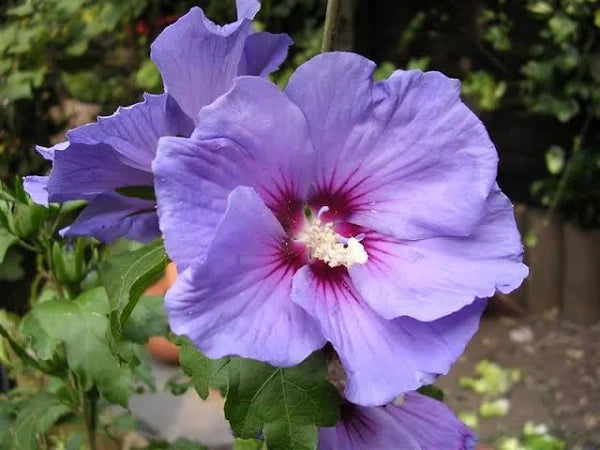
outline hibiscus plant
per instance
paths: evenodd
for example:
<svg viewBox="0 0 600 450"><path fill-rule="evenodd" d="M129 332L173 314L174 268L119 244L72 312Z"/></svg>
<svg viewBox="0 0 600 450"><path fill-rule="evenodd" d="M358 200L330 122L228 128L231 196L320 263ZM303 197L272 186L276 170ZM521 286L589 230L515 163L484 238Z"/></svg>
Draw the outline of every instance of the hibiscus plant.
<svg viewBox="0 0 600 450"><path fill-rule="evenodd" d="M435 377L447 373L477 329L488 300L497 290L508 294L528 276L512 205L496 183L498 155L482 123L460 99L460 83L440 73L400 69L381 81L374 81L375 64L358 54L333 51L341 0L328 1L322 53L298 67L283 89L268 79L285 59L292 40L286 35L254 30L252 22L260 7L258 0L237 0L237 21L217 26L196 6L163 31L152 44L150 57L160 71L165 91L68 132L64 142L36 149L53 167L48 175L27 177L0 192L0 259L15 245L30 253L35 276L29 294L30 309L23 317L0 315L0 358L17 384L0 402L0 448L103 448L102 440L119 434L107 407L114 404L127 408L129 396L141 389L155 389L143 345L151 335L166 335L179 346L181 366L202 399L215 387L225 396L225 415L240 448L297 449L473 449L477 436L431 393ZM164 298L139 301L144 291L159 278L170 260L179 274ZM202 448L198 443L150 443L151 448Z"/></svg>

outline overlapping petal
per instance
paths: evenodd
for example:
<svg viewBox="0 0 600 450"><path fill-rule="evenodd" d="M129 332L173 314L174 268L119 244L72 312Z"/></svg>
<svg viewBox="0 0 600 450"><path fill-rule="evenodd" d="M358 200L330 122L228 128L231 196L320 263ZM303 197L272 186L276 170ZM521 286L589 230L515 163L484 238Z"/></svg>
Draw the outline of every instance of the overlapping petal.
<svg viewBox="0 0 600 450"><path fill-rule="evenodd" d="M421 322L408 317L386 320L371 309L356 290L343 268L334 275L319 273L319 269L306 265L294 275L292 295L294 302L301 306L320 323L323 334L332 345L340 357L348 378L345 395L351 402L363 405L379 405L388 403L401 393L413 390L432 381L435 376L447 373L452 363L458 358L477 329L486 301L479 300L455 313L432 322Z"/></svg>
<svg viewBox="0 0 600 450"><path fill-rule="evenodd" d="M285 233L281 226L253 189L246 187L237 187L229 196L228 208L203 261L195 263L186 269L169 291L166 298L166 307L171 327L175 333L188 336L206 355L213 358L234 355L256 359L280 366L287 366L297 364L325 343L317 323L301 308L292 302L290 292L295 266L282 257L282 246L285 242Z"/></svg>
<svg viewBox="0 0 600 450"><path fill-rule="evenodd" d="M412 450L470 450L474 448L477 439L475 434L459 420L447 406L440 402L415 392L405 393L403 403L399 406L391 404L384 406L364 407L347 403L342 407L342 420L334 427L319 429L319 450L389 450L393 449Z"/></svg>
<svg viewBox="0 0 600 450"><path fill-rule="evenodd" d="M108 243L123 237L141 242L150 242L159 235L158 218L156 214L154 201L125 197L115 193L106 192L94 197L78 217L69 227L61 230L61 234L68 236L91 236Z"/></svg>
<svg viewBox="0 0 600 450"><path fill-rule="evenodd" d="M174 24L166 28L151 45L151 58L160 70L166 92L170 93L186 114L198 123L197 115L201 108L211 103L218 97L230 89L236 76L241 75L258 75L265 76L278 67L285 57L291 41L287 35L273 35L269 33L254 34L251 21L261 5L258 1L239 1L237 3L238 11L238 21L221 27L211 22L200 8L194 7Z"/></svg>
<svg viewBox="0 0 600 450"><path fill-rule="evenodd" d="M528 269L522 262L523 248L515 222L512 204L496 185L489 195L482 222L478 225L473 234L467 237L444 236L412 241L401 241L373 232L367 232L363 242L369 254L368 263L351 266L349 272L355 286L367 303L383 317L390 319L400 316L408 316L425 321L434 320L456 311L478 298L492 297L496 290L507 293L517 288L527 275Z"/></svg>
<svg viewBox="0 0 600 450"><path fill-rule="evenodd" d="M397 71L387 80L375 83L372 78L374 64L361 56L349 53L327 53L316 57L301 66L291 78L286 93L304 112L308 120L318 156L316 191L327 191L333 197L343 197L349 206L348 221L399 239L418 239L440 235L469 236L481 220L487 197L496 177L497 155L484 127L476 117L460 100L459 83L436 72Z"/></svg>
<svg viewBox="0 0 600 450"><path fill-rule="evenodd" d="M308 193L314 162L314 151L303 114L276 86L260 78L240 76L232 90L204 109L199 116L200 122L191 139L165 138L161 140L157 156L153 166L161 227L169 254L181 271L204 252L225 209L228 194L237 186L253 186L271 208L291 218L296 211L287 210L296 206L300 212L299 202Z"/></svg>
<svg viewBox="0 0 600 450"><path fill-rule="evenodd" d="M89 146L100 145L108 146L116 152L124 165L146 172L151 172L151 163L154 158L159 138L168 135L182 135L189 136L193 129L193 124L189 118L185 116L178 106L167 94L155 95L145 94L144 101L128 107L120 107L113 115L105 117L98 117L97 122L79 127L67 133L68 140L71 144L67 150L71 159L79 160L80 164L86 164L86 156L79 154L77 143Z"/></svg>

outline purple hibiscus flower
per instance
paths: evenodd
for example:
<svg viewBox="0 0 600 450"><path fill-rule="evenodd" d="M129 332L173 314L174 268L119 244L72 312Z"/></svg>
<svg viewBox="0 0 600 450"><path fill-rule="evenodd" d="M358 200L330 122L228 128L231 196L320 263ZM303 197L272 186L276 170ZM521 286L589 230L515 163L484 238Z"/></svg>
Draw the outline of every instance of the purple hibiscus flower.
<svg viewBox="0 0 600 450"><path fill-rule="evenodd" d="M152 45L151 57L161 72L166 93L161 95L146 95L143 102L121 109L111 116L99 118L97 122L67 132L67 141L50 148L38 147L38 151L53 164L49 177L25 177L25 188L36 202L44 204L78 199L87 200L89 204L72 225L63 231L67 236L89 235L108 242L123 237L147 242L160 235L152 191L153 179L151 166L160 136L189 136L197 122L197 112L228 90L237 75L268 76L285 58L291 40L285 34L254 33L251 21L260 8L258 0L237 0L238 21L221 27L211 22L200 8L195 7L159 35Z"/></svg>
<svg viewBox="0 0 600 450"><path fill-rule="evenodd" d="M348 403L342 406L342 420L334 427L319 429L319 450L470 450L475 448L476 436L469 428L459 421L448 407L440 402L415 392L405 394L396 404L372 407L364 407Z"/></svg>
<svg viewBox="0 0 600 450"><path fill-rule="evenodd" d="M182 273L167 295L166 306L172 330L188 337L211 358L234 354L284 366L296 364L329 340L343 363L348 379L345 395L353 404L382 405L446 372L477 329L486 300L498 289L506 293L518 287L527 273L511 203L495 184L497 154L482 124L460 100L458 83L436 72L397 71L386 81L373 82L374 63L352 53L329 53L315 57L297 70L284 93L266 79L240 76L231 91L200 112L198 125L190 138L162 138L154 166L160 225L168 252Z"/></svg>

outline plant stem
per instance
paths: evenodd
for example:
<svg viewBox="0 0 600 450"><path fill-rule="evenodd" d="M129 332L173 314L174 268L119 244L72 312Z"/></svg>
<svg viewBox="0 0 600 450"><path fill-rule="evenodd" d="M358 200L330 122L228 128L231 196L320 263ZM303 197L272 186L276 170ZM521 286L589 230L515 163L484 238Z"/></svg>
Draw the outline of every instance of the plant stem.
<svg viewBox="0 0 600 450"><path fill-rule="evenodd" d="M85 424L88 441L90 450L96 450L96 402L92 394L87 392L79 385L80 403L81 403L82 413Z"/></svg>
<svg viewBox="0 0 600 450"><path fill-rule="evenodd" d="M321 50L323 53L335 50L337 36L341 14L341 10L342 0L328 0L327 3L326 15L324 27L324 32L322 46Z"/></svg>

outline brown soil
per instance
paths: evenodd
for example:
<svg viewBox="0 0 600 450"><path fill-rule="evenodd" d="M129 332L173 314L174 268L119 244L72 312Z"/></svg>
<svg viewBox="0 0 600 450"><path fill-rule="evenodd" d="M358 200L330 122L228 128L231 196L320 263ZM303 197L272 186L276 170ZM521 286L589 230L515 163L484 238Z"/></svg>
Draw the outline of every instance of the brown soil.
<svg viewBox="0 0 600 450"><path fill-rule="evenodd" d="M522 372L522 379L505 395L511 402L509 413L504 417L479 420L479 433L481 442L494 442L500 435L519 436L526 420L546 424L551 433L566 440L569 448L582 448L587 444L593 448L600 443L600 324L590 327L577 326L557 319L555 313L544 316L515 318L493 316L484 318L480 330L449 374L435 383L445 391L445 400L456 412L477 410L482 399L482 395L457 386L460 376L474 376L473 367L482 359L493 361L505 368L519 368ZM515 342L510 339L510 331L528 326L533 333L533 338L527 342Z"/></svg>

